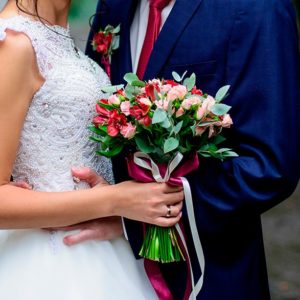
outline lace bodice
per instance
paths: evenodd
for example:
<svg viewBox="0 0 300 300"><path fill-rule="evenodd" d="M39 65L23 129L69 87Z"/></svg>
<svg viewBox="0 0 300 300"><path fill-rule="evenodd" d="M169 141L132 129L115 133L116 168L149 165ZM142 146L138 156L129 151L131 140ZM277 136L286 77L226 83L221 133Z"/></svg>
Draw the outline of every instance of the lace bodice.
<svg viewBox="0 0 300 300"><path fill-rule="evenodd" d="M18 16L8 19L0 19L0 41L5 39L8 29L26 34L32 42L40 72L45 79L45 82L33 98L27 114L22 133L19 148L13 170L13 177L17 180L25 180L34 186L35 190L50 191L65 191L74 189L74 184L70 170L72 166L88 166L95 169L112 183L113 179L110 161L95 154L95 144L88 139L91 134L87 128L93 117L96 100L102 97L101 87L109 84L108 78L102 69L80 51L75 48L74 43L70 36L69 29L58 26L51 26L47 27L41 23L22 16Z"/></svg>

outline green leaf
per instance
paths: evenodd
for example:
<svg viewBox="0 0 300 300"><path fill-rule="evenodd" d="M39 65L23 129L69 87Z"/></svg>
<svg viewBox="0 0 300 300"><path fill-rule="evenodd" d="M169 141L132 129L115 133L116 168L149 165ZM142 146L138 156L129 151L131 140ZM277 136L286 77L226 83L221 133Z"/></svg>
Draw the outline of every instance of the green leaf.
<svg viewBox="0 0 300 300"><path fill-rule="evenodd" d="M145 87L145 85L146 85L144 81L138 80L134 81L130 84L133 86L138 87Z"/></svg>
<svg viewBox="0 0 300 300"><path fill-rule="evenodd" d="M195 86L196 82L196 76L194 72L190 77L185 79L183 84L187 87L188 91L191 91L194 86Z"/></svg>
<svg viewBox="0 0 300 300"><path fill-rule="evenodd" d="M212 106L211 111L213 113L218 116L221 116L226 114L231 108L232 107L225 104L216 104Z"/></svg>
<svg viewBox="0 0 300 300"><path fill-rule="evenodd" d="M131 86L132 84L132 82L139 81L139 79L137 75L133 73L126 73L124 77L124 80L130 84Z"/></svg>
<svg viewBox="0 0 300 300"><path fill-rule="evenodd" d="M173 71L172 74L173 77L175 81L180 82L181 81L181 77L177 72Z"/></svg>
<svg viewBox="0 0 300 300"><path fill-rule="evenodd" d="M162 122L160 122L160 125L164 128L169 129L172 125L169 119L167 118Z"/></svg>
<svg viewBox="0 0 300 300"><path fill-rule="evenodd" d="M134 138L138 148L139 148L139 150L145 153L150 153L154 152L155 148L146 141L145 138L139 137L141 136L136 135L135 138Z"/></svg>
<svg viewBox="0 0 300 300"><path fill-rule="evenodd" d="M121 143L119 144L112 149L110 150L105 151L101 150L96 151L96 154L110 158L117 155L123 150L124 146L125 145Z"/></svg>
<svg viewBox="0 0 300 300"><path fill-rule="evenodd" d="M230 85L226 85L219 89L215 97L215 99L217 102L221 102L227 95L228 92L230 88Z"/></svg>
<svg viewBox="0 0 300 300"><path fill-rule="evenodd" d="M179 124L178 122L174 128L174 133L177 134L179 133L183 125L183 121L180 121Z"/></svg>
<svg viewBox="0 0 300 300"><path fill-rule="evenodd" d="M239 156L236 152L232 151L227 151L223 153L223 156L226 157L238 157Z"/></svg>
<svg viewBox="0 0 300 300"><path fill-rule="evenodd" d="M99 135L103 134L102 133L102 131L98 128L93 125L89 125L91 126L88 126L88 129L93 132Z"/></svg>
<svg viewBox="0 0 300 300"><path fill-rule="evenodd" d="M233 150L229 148L222 148L218 149L215 153L222 153L227 152Z"/></svg>
<svg viewBox="0 0 300 300"><path fill-rule="evenodd" d="M167 153L172 151L179 147L179 141L176 139L172 137L171 137L167 139L164 144L164 153Z"/></svg>
<svg viewBox="0 0 300 300"><path fill-rule="evenodd" d="M115 85L113 86L106 86L101 88L101 91L105 93L109 93L111 94L115 92L120 89L124 88L124 85Z"/></svg>
<svg viewBox="0 0 300 300"><path fill-rule="evenodd" d="M214 139L213 142L215 145L219 145L220 144L226 140L226 138L221 135L217 135Z"/></svg>
<svg viewBox="0 0 300 300"><path fill-rule="evenodd" d="M167 113L163 110L158 108L158 109L155 110L152 121L152 124L155 124L160 123L165 121L166 118L167 120Z"/></svg>
<svg viewBox="0 0 300 300"><path fill-rule="evenodd" d="M102 143L103 139L100 137L90 136L92 137L89 137L90 140L95 142Z"/></svg>
<svg viewBox="0 0 300 300"><path fill-rule="evenodd" d="M114 36L113 41L112 39L111 49L114 50L118 49L120 44L120 36Z"/></svg>
<svg viewBox="0 0 300 300"><path fill-rule="evenodd" d="M114 109L113 105L104 103L99 101L98 104L102 107L108 110L113 110Z"/></svg>
<svg viewBox="0 0 300 300"><path fill-rule="evenodd" d="M129 84L127 86L126 84L125 91L126 97L129 99L134 98L134 96L138 91L139 93L139 89L136 87Z"/></svg>
<svg viewBox="0 0 300 300"><path fill-rule="evenodd" d="M112 34L118 34L119 33L121 28L121 24L120 24L110 32L114 33Z"/></svg>

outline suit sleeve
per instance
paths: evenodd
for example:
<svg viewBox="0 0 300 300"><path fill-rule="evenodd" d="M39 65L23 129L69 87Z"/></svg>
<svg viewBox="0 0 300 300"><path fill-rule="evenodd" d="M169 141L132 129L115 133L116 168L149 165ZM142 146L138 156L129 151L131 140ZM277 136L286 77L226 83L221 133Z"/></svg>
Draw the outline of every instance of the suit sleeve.
<svg viewBox="0 0 300 300"><path fill-rule="evenodd" d="M294 191L299 179L300 159L300 134L299 117L300 113L299 70L299 59L297 31L294 12L290 2L285 1L263 1L266 6L258 13L253 14L249 11L238 11L228 49L226 77L224 84L230 84L231 88L227 103L232 105L231 115L234 122L233 128L227 131L230 135L228 142L240 156L238 158L230 159L222 163L212 159L203 159L200 163L200 167L198 171L188 177L192 189L198 229L207 232L219 232L228 225L237 224L235 220L244 221L260 214L287 198Z"/></svg>

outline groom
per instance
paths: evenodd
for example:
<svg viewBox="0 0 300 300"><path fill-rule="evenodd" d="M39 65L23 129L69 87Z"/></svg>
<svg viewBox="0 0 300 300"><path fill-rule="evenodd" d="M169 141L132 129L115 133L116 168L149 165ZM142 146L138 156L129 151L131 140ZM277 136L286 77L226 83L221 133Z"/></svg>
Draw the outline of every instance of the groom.
<svg viewBox="0 0 300 300"><path fill-rule="evenodd" d="M209 94L214 94L220 86L227 84L231 86L227 104L232 105L231 115L234 121L227 144L238 152L240 156L221 163L215 160L203 159L198 170L188 177L192 189L197 226L203 247L206 265L203 288L197 298L205 300L266 300L270 298L269 293L260 215L288 197L297 185L300 170L300 128L298 119L300 114L299 63L298 45L294 11L289 0L248 1L244 0L109 0L99 2L90 40L95 32L109 24L115 26L121 24L120 47L112 56L111 72L112 84L123 83L123 75L128 72L136 72L146 80L157 77L170 78L173 70L182 75L187 69L188 74L196 73L199 87ZM161 270L175 299L183 299L187 272L185 264L161 265ZM136 257L142 243L141 225L125 219L126 232ZM120 156L113 161L116 182L128 179L124 157ZM200 277L186 216L183 216L195 278ZM101 56L88 44L87 54L97 62L101 63ZM108 230L103 220L98 226L99 231L102 225ZM112 228L109 237L114 237Z"/></svg>

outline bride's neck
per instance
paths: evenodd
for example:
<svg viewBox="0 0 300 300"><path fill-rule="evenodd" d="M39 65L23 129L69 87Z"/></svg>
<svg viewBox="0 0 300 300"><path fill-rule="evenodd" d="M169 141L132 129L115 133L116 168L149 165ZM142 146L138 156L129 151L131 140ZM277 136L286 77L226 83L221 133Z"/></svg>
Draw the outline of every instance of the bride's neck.
<svg viewBox="0 0 300 300"><path fill-rule="evenodd" d="M39 18L44 21L52 25L67 26L68 15L71 2L71 0L41 0L37 1L37 7L34 6L36 1L32 0L23 0L19 2L19 7L23 10L35 16L38 14L37 18ZM16 6L16 0L10 0L8 4Z"/></svg>

